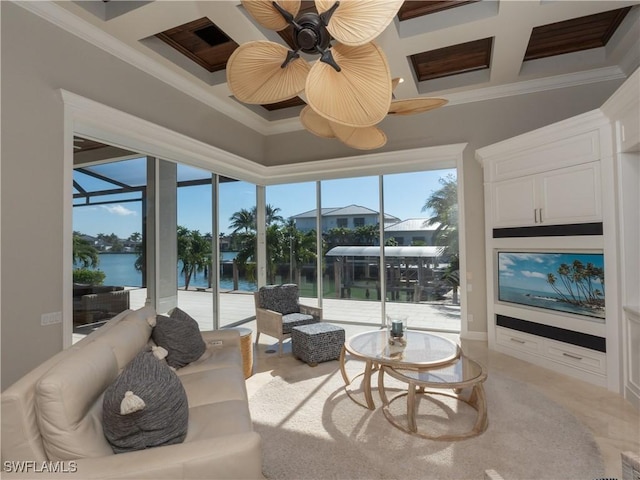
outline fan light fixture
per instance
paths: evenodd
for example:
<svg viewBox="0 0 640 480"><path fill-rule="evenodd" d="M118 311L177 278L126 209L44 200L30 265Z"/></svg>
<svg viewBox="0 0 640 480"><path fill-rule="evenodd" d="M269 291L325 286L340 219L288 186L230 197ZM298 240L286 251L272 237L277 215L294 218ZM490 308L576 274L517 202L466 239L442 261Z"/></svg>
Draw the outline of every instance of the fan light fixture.
<svg viewBox="0 0 640 480"><path fill-rule="evenodd" d="M354 149L378 149L386 143L386 135L375 126L389 114L400 115L423 112L444 105L446 100L421 98L392 102L392 92L398 82L392 81L385 53L372 41L390 24L404 0L314 0L318 13L304 13L298 16L301 0L242 0L242 5L259 24L268 29L278 31L292 26L294 51L271 41L255 41L246 43L237 48L227 62L227 83L233 95L241 102L251 104L265 104L281 102L299 95L304 91L308 105L301 113L301 122L310 132L325 138L337 138ZM319 59L311 65L300 56L300 52L319 55Z"/></svg>

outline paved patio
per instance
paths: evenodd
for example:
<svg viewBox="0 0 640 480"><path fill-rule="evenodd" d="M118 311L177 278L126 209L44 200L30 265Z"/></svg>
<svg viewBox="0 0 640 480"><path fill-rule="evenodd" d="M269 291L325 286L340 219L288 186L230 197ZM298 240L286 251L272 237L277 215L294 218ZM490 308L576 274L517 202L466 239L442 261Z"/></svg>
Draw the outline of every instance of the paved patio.
<svg viewBox="0 0 640 480"><path fill-rule="evenodd" d="M443 303L404 303L386 302L386 313L408 315L408 328L415 328L449 332L460 332L460 306ZM339 299L323 299L323 316L325 321L343 323L381 325L381 306L380 302ZM220 293L221 327L235 324L253 319L255 315L253 293L235 291ZM212 300L211 291L178 290L178 306L198 320L203 330L213 328ZM143 307L146 297L146 289L131 289L130 294L131 309ZM301 303L315 306L318 301L314 298L301 298Z"/></svg>
<svg viewBox="0 0 640 480"><path fill-rule="evenodd" d="M442 303L404 303L386 302L386 314L402 314L408 316L408 328L421 329L442 332L459 333L461 328L460 317L460 306ZM358 327L377 328L381 323L381 306L380 302L340 299L323 299L323 321ZM255 330L255 310L252 292L233 291L220 293L221 327L234 326L240 324ZM177 290L179 307L198 321L201 330L209 330L213 328L213 312L211 291L185 290ZM130 309L140 309L145 304L147 292L146 288L131 288L130 293ZM99 325L100 324L79 328L74 334L74 343ZM316 298L301 298L301 303L313 306L317 305Z"/></svg>

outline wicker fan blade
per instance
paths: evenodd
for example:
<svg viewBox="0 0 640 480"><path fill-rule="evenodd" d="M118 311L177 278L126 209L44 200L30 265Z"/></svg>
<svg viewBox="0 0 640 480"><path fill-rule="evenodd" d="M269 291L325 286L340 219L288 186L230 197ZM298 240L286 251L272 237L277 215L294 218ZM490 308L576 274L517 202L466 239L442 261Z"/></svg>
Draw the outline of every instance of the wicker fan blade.
<svg viewBox="0 0 640 480"><path fill-rule="evenodd" d="M386 144L387 138L384 132L377 127L374 126L361 128L356 128L330 122L330 125L336 137L350 147L362 150L370 150L382 147Z"/></svg>
<svg viewBox="0 0 640 480"><path fill-rule="evenodd" d="M227 82L232 93L241 102L252 104L267 104L286 100L294 97L304 90L306 78L310 69L309 64L300 57L290 62L285 68L280 68L287 55L288 49L276 43L267 41L255 41L243 44L234 51L227 63Z"/></svg>
<svg viewBox="0 0 640 480"><path fill-rule="evenodd" d="M404 0L343 0L331 16L326 29L335 39L344 44L353 46L362 45L374 39L387 27L402 5ZM316 8L320 14L330 9L336 2L332 0L315 0Z"/></svg>
<svg viewBox="0 0 640 480"><path fill-rule="evenodd" d="M335 138L335 135L328 120L316 113L312 108L307 105L302 110L300 114L300 119L303 126L310 132L317 136L324 138Z"/></svg>
<svg viewBox="0 0 640 480"><path fill-rule="evenodd" d="M242 0L241 3L244 7L260 25L271 30L279 31L285 29L289 24L278 10L273 6L273 2L269 0ZM278 0L275 2L294 17L297 15L301 4L300 0Z"/></svg>
<svg viewBox="0 0 640 480"><path fill-rule="evenodd" d="M419 97L416 98L392 101L388 113L391 115L409 115L418 114L441 107L448 103L448 100L437 98L425 98Z"/></svg>
<svg viewBox="0 0 640 480"><path fill-rule="evenodd" d="M388 64L383 51L372 42L361 46L354 47L338 44L331 49L334 59L341 68L340 73L324 62L318 61L313 65L307 77L305 90L308 104L320 115L333 122L355 127L373 126L378 123L387 115L391 101L392 87Z"/></svg>

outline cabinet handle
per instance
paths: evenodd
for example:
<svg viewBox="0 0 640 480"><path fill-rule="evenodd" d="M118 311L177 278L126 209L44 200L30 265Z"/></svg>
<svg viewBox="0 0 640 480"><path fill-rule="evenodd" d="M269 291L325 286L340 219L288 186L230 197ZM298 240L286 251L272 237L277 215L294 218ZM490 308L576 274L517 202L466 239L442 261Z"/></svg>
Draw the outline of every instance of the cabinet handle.
<svg viewBox="0 0 640 480"><path fill-rule="evenodd" d="M543 210L541 207L539 210L539 217L540 223L543 223L543 218L542 214Z"/></svg>
<svg viewBox="0 0 640 480"><path fill-rule="evenodd" d="M534 209L534 223L538 224L538 209Z"/></svg>
<svg viewBox="0 0 640 480"><path fill-rule="evenodd" d="M583 357L576 355L571 354L564 352L563 351L562 355L576 360L582 360L583 358Z"/></svg>
<svg viewBox="0 0 640 480"><path fill-rule="evenodd" d="M526 342L522 340L511 337L510 340L511 341L521 344L525 344Z"/></svg>

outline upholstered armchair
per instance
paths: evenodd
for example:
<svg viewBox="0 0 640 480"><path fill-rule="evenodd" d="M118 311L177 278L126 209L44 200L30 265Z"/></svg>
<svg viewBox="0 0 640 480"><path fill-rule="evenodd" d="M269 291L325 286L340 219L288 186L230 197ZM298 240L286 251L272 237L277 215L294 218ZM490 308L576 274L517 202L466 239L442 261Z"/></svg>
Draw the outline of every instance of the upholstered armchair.
<svg viewBox="0 0 640 480"><path fill-rule="evenodd" d="M283 285L270 285L262 287L254 294L256 313L257 332L255 341L257 346L260 334L263 333L279 340L279 348L278 355L282 354L284 340L291 337L292 327L320 322L322 318L322 309L299 304L298 286L294 284L285 284Z"/></svg>

